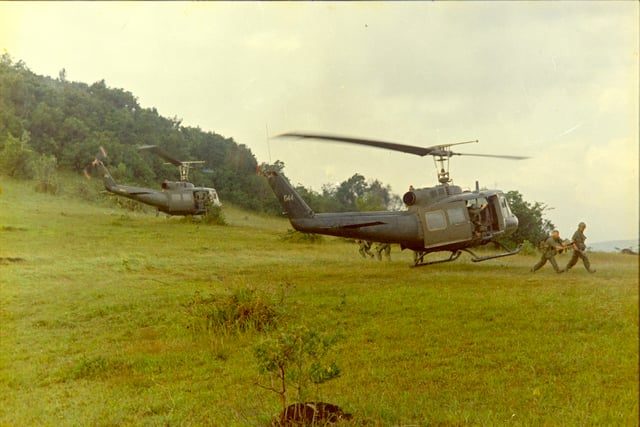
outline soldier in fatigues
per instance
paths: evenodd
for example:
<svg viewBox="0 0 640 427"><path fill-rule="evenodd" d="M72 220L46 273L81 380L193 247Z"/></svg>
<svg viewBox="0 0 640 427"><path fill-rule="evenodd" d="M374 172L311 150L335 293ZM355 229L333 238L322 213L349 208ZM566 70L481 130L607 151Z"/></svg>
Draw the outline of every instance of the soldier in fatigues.
<svg viewBox="0 0 640 427"><path fill-rule="evenodd" d="M562 273L566 270L560 269L555 259L555 255L565 249L565 247L559 235L559 230L554 230L551 236L544 241L542 249L543 251L541 258L538 263L533 266L530 271L535 272L543 266L549 261L557 273Z"/></svg>
<svg viewBox="0 0 640 427"><path fill-rule="evenodd" d="M385 255L385 258L390 261L390 257L391 245L388 243L377 243L375 248L376 254L376 256L378 260L382 260L382 253L386 254Z"/></svg>
<svg viewBox="0 0 640 427"><path fill-rule="evenodd" d="M591 269L590 262L585 253L586 247L585 241L586 237L583 233L587 225L583 222L580 222L577 229L573 235L571 243L573 248L573 254L565 269L567 271L574 266L578 262L578 258L582 259L585 269L590 273L595 273L596 270Z"/></svg>
<svg viewBox="0 0 640 427"><path fill-rule="evenodd" d="M370 250L370 249L372 245L372 242L367 241L363 240L356 240L359 246L359 252L363 258L366 258L366 255L369 255L372 259L374 256L373 252L372 254Z"/></svg>

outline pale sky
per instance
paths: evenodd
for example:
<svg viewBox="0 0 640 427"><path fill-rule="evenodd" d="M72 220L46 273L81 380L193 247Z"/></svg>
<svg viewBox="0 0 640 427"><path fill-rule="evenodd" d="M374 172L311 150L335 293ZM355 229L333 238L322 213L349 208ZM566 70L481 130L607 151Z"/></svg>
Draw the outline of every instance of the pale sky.
<svg viewBox="0 0 640 427"><path fill-rule="evenodd" d="M580 221L586 221L589 242L638 238L639 153L638 148L639 2L478 2L270 3L175 2L103 3L0 3L0 47L38 74L55 77L65 67L68 80L90 84L103 79L108 86L133 92L143 107L156 107L162 116L183 118L183 124L217 132L251 148L259 162L284 161L291 180L319 191L324 183L338 183L357 173L390 185L401 196L411 184L419 188L437 183L432 159L371 148L321 142L266 139L270 136L292 130L341 134L424 146L478 139L480 143L457 147L460 152L532 156L524 161L455 157L450 170L456 184L472 189L477 179L482 187L521 191L525 200L542 202L553 208L546 216L569 238Z"/></svg>

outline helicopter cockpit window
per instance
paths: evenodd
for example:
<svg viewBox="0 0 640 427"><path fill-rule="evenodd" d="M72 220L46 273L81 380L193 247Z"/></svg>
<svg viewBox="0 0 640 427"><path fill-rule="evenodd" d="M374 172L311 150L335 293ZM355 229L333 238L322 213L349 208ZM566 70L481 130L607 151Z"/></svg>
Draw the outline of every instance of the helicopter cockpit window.
<svg viewBox="0 0 640 427"><path fill-rule="evenodd" d="M427 212L426 215L427 228L431 231L440 230L446 228L446 221L445 216L443 211L439 210L440 211Z"/></svg>
<svg viewBox="0 0 640 427"><path fill-rule="evenodd" d="M487 199L483 197L479 197L479 198L467 200L467 206L471 208L478 207L486 206L488 203Z"/></svg>
<svg viewBox="0 0 640 427"><path fill-rule="evenodd" d="M512 214L509 204L508 203L506 198L503 194L499 194L498 196L500 201L500 203L503 213L507 216L513 215Z"/></svg>
<svg viewBox="0 0 640 427"><path fill-rule="evenodd" d="M450 224L454 225L455 224L459 224L467 222L464 211L464 207L454 207L456 208L451 208L447 210L447 214L449 219Z"/></svg>

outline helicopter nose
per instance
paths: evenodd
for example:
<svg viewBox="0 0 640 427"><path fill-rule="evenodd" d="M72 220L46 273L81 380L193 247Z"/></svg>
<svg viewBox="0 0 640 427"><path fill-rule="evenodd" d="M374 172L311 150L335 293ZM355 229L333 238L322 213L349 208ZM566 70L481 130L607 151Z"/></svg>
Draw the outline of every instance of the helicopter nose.
<svg viewBox="0 0 640 427"><path fill-rule="evenodd" d="M513 233L517 230L518 226L518 218L514 215L512 214L506 218L505 229L505 235L509 235Z"/></svg>

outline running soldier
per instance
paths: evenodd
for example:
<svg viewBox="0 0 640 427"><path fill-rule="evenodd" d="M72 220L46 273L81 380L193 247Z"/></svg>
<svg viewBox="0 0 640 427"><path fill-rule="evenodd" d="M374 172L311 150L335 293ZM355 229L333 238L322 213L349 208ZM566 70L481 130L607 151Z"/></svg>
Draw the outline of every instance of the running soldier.
<svg viewBox="0 0 640 427"><path fill-rule="evenodd" d="M592 269L588 258L585 253L586 247L585 241L586 237L583 233L586 228L586 224L583 222L578 223L578 228L574 233L571 241L573 249L573 254L570 260L566 266L565 271L567 271L573 267L577 262L578 258L582 259L585 269L590 273L595 273L597 270Z"/></svg>
<svg viewBox="0 0 640 427"><path fill-rule="evenodd" d="M376 256L378 260L382 260L382 253L384 253L386 259L390 261L391 244L387 243L377 243L375 249L376 252Z"/></svg>
<svg viewBox="0 0 640 427"><path fill-rule="evenodd" d="M366 258L366 255L369 255L372 259L375 255L370 251L371 245L372 247L372 242L367 241L363 240L355 240L357 241L355 242L359 244L359 252L363 258Z"/></svg>
<svg viewBox="0 0 640 427"><path fill-rule="evenodd" d="M557 273L562 273L566 270L560 269L555 259L555 255L560 252L566 249L561 238L560 238L558 230L554 230L551 236L546 239L543 244L542 248L543 252L541 258L538 263L533 266L530 271L535 272L543 266L549 261Z"/></svg>

